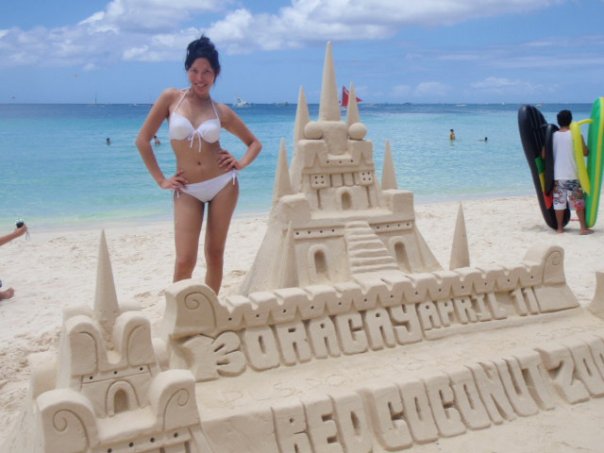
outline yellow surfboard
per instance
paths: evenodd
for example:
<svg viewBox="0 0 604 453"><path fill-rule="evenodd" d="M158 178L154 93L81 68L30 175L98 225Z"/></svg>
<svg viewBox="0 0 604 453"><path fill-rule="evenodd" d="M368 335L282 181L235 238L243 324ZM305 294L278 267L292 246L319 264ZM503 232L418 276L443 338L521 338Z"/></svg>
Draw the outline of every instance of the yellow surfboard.
<svg viewBox="0 0 604 453"><path fill-rule="evenodd" d="M570 129L573 141L574 155L577 168L577 176L584 194L589 194L591 190L589 176L587 170L584 153L583 152L583 141L581 133L581 125L592 123L592 119L585 119L577 122L573 121L570 125Z"/></svg>

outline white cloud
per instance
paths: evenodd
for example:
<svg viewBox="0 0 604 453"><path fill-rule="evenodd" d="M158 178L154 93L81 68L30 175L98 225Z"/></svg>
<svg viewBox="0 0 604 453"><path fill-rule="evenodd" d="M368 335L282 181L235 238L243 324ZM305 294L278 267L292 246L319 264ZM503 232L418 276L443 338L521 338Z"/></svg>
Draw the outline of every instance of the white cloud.
<svg viewBox="0 0 604 453"><path fill-rule="evenodd" d="M202 31L194 28L188 28L177 33L171 34L159 34L149 37L139 44L125 47L121 56L122 59L128 61L144 61L149 62L172 61L184 61L186 47L190 41L200 36Z"/></svg>
<svg viewBox="0 0 604 453"><path fill-rule="evenodd" d="M587 49L582 49L576 52L546 55L525 55L513 57L508 60L497 61L493 62L493 66L502 68L525 69L535 68L540 69L550 68L551 69L561 69L565 70L569 68L573 68L577 69L582 67L595 66L604 66L604 59L601 54L592 53Z"/></svg>
<svg viewBox="0 0 604 453"><path fill-rule="evenodd" d="M78 25L82 25L95 24L102 21L105 17L105 12L101 11L102 12L97 12L85 19L79 22Z"/></svg>
<svg viewBox="0 0 604 453"><path fill-rule="evenodd" d="M505 78L493 77L489 77L481 81L477 82L471 84L472 88L478 89L497 90L504 89L512 87L513 88L517 87L523 83Z"/></svg>
<svg viewBox="0 0 604 453"><path fill-rule="evenodd" d="M406 84L399 84L392 87L389 98L397 101L402 100L437 101L447 96L450 91L450 87L442 82L434 81L423 81L414 86Z"/></svg>
<svg viewBox="0 0 604 453"><path fill-rule="evenodd" d="M463 62L471 62L480 61L484 60L484 56L479 53L475 51L472 52L468 51L463 52L459 52L449 53L441 55L437 58L444 61Z"/></svg>
<svg viewBox="0 0 604 453"><path fill-rule="evenodd" d="M604 59L601 55L601 49L604 44L604 35L586 35L564 39L560 38L556 41L546 39L504 46L491 46L469 50L447 51L433 51L415 55L417 64L432 60L444 61L458 63L466 63L491 70L511 69L516 70L520 69L531 70L559 69L566 70L570 68L601 68L604 64Z"/></svg>
<svg viewBox="0 0 604 453"><path fill-rule="evenodd" d="M248 11L244 9L238 9L228 14L224 20L219 21L214 24L207 30L208 34L215 41L220 43L232 52L244 52L246 47L246 42L245 37L253 34L254 29L261 33L264 26L261 19L254 19L253 15Z"/></svg>
<svg viewBox="0 0 604 453"><path fill-rule="evenodd" d="M428 25L450 24L481 17L524 12L558 3L558 0L519 0L504 2L493 0L449 0L414 2L395 0L292 0L291 5L281 8L277 14L254 14L246 9L241 9L229 14L224 19L214 22L207 32L219 42L227 44L232 52L237 52L254 49L261 49L265 50L296 47L306 42L333 40L381 39L393 35L400 27L413 24Z"/></svg>
<svg viewBox="0 0 604 453"><path fill-rule="evenodd" d="M413 2L409 1L385 0L299 0L293 2L291 9L298 11L310 19L333 22L338 21L353 25L357 23L391 24L402 25L413 24L438 25L455 23L478 17L482 17L503 14L524 12L552 5L560 2L556 0L515 0L504 2L496 0L448 0Z"/></svg>
<svg viewBox="0 0 604 453"><path fill-rule="evenodd" d="M498 77L488 77L483 80L475 82L470 84L470 87L474 90L480 91L484 93L501 95L506 94L514 94L523 93L524 95L529 94L551 91L553 87L547 87L543 85L529 82L521 80Z"/></svg>
<svg viewBox="0 0 604 453"><path fill-rule="evenodd" d="M112 0L107 6L104 11L95 13L88 18L80 22L80 24L98 27L102 30L107 27L117 27L121 32L145 30L155 32L163 30L168 31L194 17L196 14L222 10L231 1L209 0Z"/></svg>
<svg viewBox="0 0 604 453"><path fill-rule="evenodd" d="M333 21L313 18L313 9L309 7L309 3L320 3L304 0L295 3L294 7L282 8L278 15L264 14L254 14L243 7L228 14L222 19L215 22L207 29L207 34L230 53L242 53L257 50L272 50L294 48L300 47L309 42L332 40L378 39L387 37L395 31L395 27L365 23L357 23L349 24L337 19Z"/></svg>
<svg viewBox="0 0 604 453"><path fill-rule="evenodd" d="M129 60L156 61L175 60L183 57L186 44L201 34L200 29L182 28L182 24L204 13L220 11L232 2L228 0L111 0L103 11L99 11L73 25L53 28L38 27L28 30L22 30L16 27L0 31L0 66L34 65L48 65L101 67L121 59Z"/></svg>
<svg viewBox="0 0 604 453"><path fill-rule="evenodd" d="M123 56L124 60L133 60L141 58L141 56L143 56L149 51L149 47L146 45L139 47L132 47L127 49L123 52Z"/></svg>
<svg viewBox="0 0 604 453"><path fill-rule="evenodd" d="M244 8L228 9L233 5L241 3L234 0L111 0L105 8L72 25L51 29L41 27L29 30L12 29L0 31L0 66L23 64L84 65L91 64L101 67L119 59L150 61L173 61L181 58L187 43L203 30L216 42L220 49L232 53L300 47L309 42L332 40L382 39L393 35L401 27L412 24L431 25L449 24L481 17L516 13L547 7L562 0L511 0L507 2L496 0L427 0L420 2L393 0L293 0L274 14L256 13ZM184 27L194 21L199 28Z"/></svg>

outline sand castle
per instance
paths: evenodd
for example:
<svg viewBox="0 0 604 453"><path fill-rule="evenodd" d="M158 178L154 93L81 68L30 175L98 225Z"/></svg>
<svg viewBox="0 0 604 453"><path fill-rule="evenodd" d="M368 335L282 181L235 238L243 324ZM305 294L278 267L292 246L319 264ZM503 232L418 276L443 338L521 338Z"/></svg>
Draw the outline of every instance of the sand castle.
<svg viewBox="0 0 604 453"><path fill-rule="evenodd" d="M319 118L311 122L303 90L299 96L294 135L295 150L291 168L282 142L267 233L239 294L219 299L208 287L191 280L175 283L166 290L166 311L158 332L152 331L149 321L133 307L119 307L104 236L101 240L95 307L66 311L58 355L32 355L31 393L18 430L9 439L8 450L52 453L99 452L215 452L289 453L405 451L413 446L528 417L563 404L573 404L604 395L604 334L599 317L604 316L604 275L598 273L598 288L589 312L580 306L566 283L563 266L564 253L560 247L531 248L519 266L471 268L462 209L458 215L449 270L442 269L416 227L412 193L398 189L390 147L386 144L381 184L377 182L372 143L364 139L368 131L361 121L353 86L346 121L340 119L331 45L327 44ZM537 326L548 334L546 341L511 350L503 340L499 351L481 347L481 338L499 331L512 340L517 330ZM587 318L592 335L558 338L555 331L569 316Z"/></svg>

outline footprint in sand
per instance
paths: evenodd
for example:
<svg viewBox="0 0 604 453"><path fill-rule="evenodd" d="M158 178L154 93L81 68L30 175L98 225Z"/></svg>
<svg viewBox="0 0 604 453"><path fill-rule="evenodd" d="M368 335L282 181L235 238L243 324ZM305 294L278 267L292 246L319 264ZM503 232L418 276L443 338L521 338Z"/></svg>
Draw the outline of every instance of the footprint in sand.
<svg viewBox="0 0 604 453"><path fill-rule="evenodd" d="M240 277L246 274L246 271L240 270L236 270L229 272L229 276L236 277Z"/></svg>

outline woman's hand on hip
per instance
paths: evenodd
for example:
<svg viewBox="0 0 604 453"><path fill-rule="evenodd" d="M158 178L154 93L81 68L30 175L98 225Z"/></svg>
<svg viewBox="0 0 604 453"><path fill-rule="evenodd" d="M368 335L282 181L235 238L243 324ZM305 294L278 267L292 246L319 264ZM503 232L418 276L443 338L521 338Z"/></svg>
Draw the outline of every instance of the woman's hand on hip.
<svg viewBox="0 0 604 453"><path fill-rule="evenodd" d="M189 182L182 176L184 172L183 170L178 170L172 177L166 178L161 182L160 187L164 189L173 190L179 190Z"/></svg>
<svg viewBox="0 0 604 453"><path fill-rule="evenodd" d="M224 169L234 169L238 170L242 169L242 167L238 160L230 153L226 150L222 149L218 153L217 160L220 167Z"/></svg>

